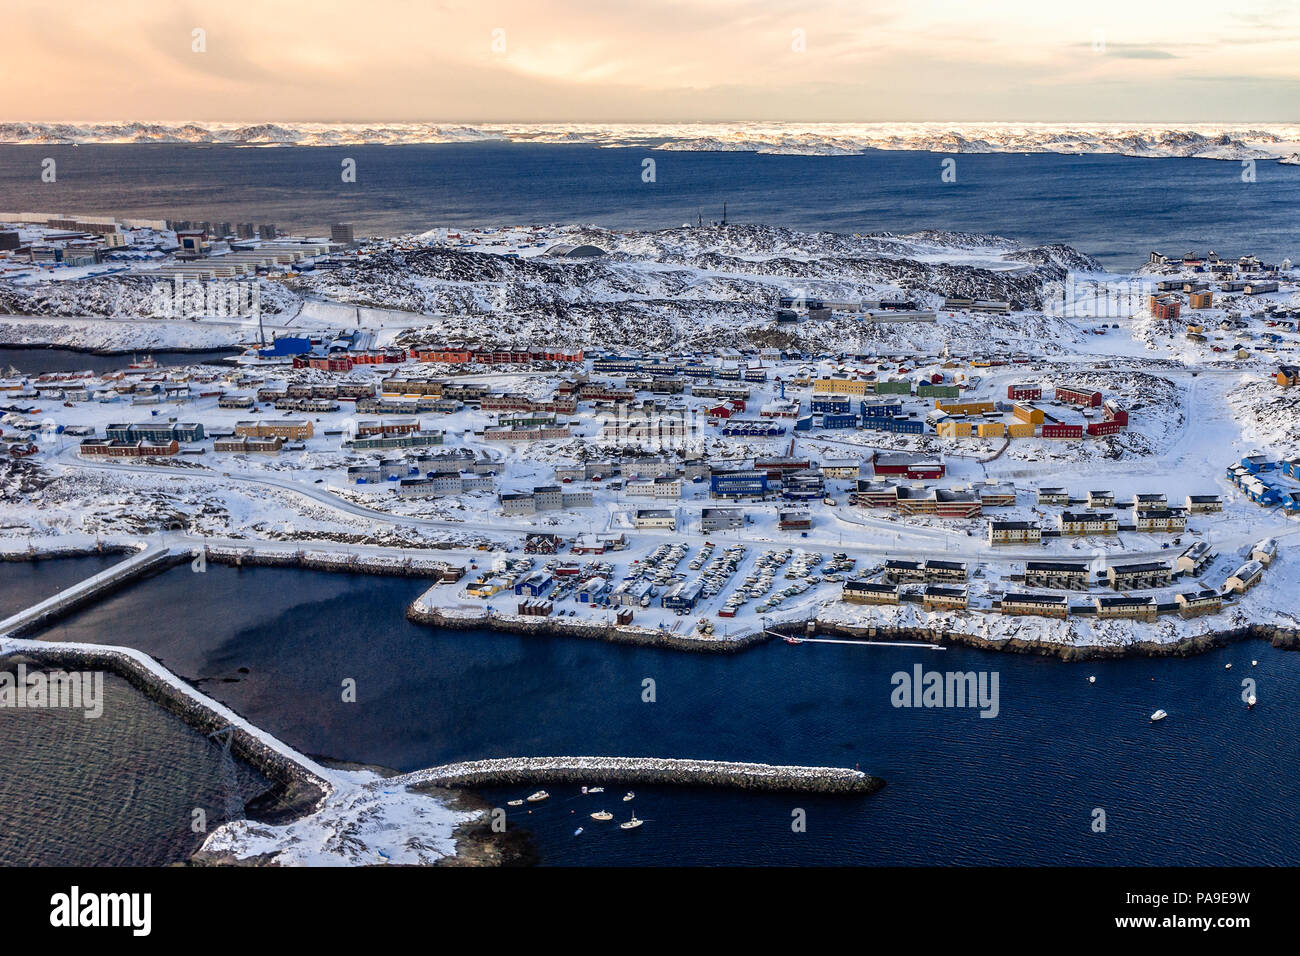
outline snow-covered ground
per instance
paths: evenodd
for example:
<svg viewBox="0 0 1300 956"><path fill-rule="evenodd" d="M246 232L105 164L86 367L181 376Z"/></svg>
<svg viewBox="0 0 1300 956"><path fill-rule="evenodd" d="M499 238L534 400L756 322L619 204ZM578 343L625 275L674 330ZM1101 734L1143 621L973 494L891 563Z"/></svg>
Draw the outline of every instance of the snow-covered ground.
<svg viewBox="0 0 1300 956"><path fill-rule="evenodd" d="M936 152L1006 152L1111 153L1145 158L1188 157L1230 160L1290 157L1300 154L1300 126L1289 124L920 123L827 123L563 124L478 124L474 125L273 123L251 124L198 122L148 123L126 121L113 123L0 122L0 143L48 144L53 143L221 143L239 146L331 146L363 144L459 143L493 141L588 144L605 147L641 146L698 151L747 151L801 155L852 155L868 149L917 150Z"/></svg>

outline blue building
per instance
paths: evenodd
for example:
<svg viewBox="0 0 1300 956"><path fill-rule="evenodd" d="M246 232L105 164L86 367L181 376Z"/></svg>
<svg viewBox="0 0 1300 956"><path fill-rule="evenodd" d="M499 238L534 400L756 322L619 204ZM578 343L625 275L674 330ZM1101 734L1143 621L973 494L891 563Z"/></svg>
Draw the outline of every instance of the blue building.
<svg viewBox="0 0 1300 956"><path fill-rule="evenodd" d="M864 428L902 434L921 434L924 430L924 422L918 419L903 417L869 417L862 418L862 424Z"/></svg>
<svg viewBox="0 0 1300 956"><path fill-rule="evenodd" d="M310 339L306 337L281 336L274 339L270 347L259 351L259 356L263 358L282 357L288 357L305 354L311 351L312 347Z"/></svg>
<svg viewBox="0 0 1300 956"><path fill-rule="evenodd" d="M826 429L841 429L850 428L855 429L859 427L859 420L857 414L847 413L845 414L825 414L822 419L822 426Z"/></svg>
<svg viewBox="0 0 1300 956"><path fill-rule="evenodd" d="M768 474L762 471L738 471L711 475L710 493L712 497L720 498L735 497L762 497L768 493Z"/></svg>
<svg viewBox="0 0 1300 956"><path fill-rule="evenodd" d="M814 395L811 400L810 407L813 413L845 414L850 412L851 406L851 401L847 396L835 395Z"/></svg>
<svg viewBox="0 0 1300 956"><path fill-rule="evenodd" d="M874 402L863 400L860 404L860 411L863 418L891 418L901 416L903 411L901 402Z"/></svg>
<svg viewBox="0 0 1300 956"><path fill-rule="evenodd" d="M810 414L797 419L793 429L796 431L811 431L813 423L813 418Z"/></svg>

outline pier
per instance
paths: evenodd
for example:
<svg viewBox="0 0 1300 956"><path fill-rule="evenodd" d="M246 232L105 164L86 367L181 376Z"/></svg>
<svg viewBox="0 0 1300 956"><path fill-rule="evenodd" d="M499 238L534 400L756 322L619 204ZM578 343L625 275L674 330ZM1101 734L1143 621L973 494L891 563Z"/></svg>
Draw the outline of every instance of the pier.
<svg viewBox="0 0 1300 956"><path fill-rule="evenodd" d="M19 637L37 630L83 606L92 603L138 579L170 567L187 559L184 554L177 554L171 546L163 541L156 541L115 565L64 589L52 596L0 621L0 637Z"/></svg>
<svg viewBox="0 0 1300 956"><path fill-rule="evenodd" d="M697 786L786 793L871 794L885 785L883 780L854 769L830 767L787 766L753 763L653 757L563 756L506 758L463 762L420 770L384 781L390 786L424 784L444 787L473 788L507 785L571 784L580 785L624 784Z"/></svg>

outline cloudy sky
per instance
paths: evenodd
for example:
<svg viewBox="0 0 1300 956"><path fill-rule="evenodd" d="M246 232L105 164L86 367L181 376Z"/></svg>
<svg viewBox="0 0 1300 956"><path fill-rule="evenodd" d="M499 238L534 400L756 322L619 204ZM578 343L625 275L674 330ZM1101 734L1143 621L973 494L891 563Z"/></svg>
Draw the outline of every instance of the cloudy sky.
<svg viewBox="0 0 1300 956"><path fill-rule="evenodd" d="M275 0L222 4L184 0L61 0L5 7L0 120L143 120L395 122L648 122L752 120L821 122L1030 120L1036 121L1211 122L1297 121L1300 110L1300 3L1241 0L1092 0L1067 5L1046 0L398 0ZM195 30L201 30L206 50L196 52Z"/></svg>

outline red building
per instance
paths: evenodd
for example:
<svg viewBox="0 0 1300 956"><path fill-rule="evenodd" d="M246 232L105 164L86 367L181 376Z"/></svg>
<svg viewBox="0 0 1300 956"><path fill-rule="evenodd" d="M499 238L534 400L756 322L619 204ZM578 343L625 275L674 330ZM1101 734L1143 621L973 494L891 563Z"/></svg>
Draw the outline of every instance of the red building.
<svg viewBox="0 0 1300 956"><path fill-rule="evenodd" d="M877 452L872 461L873 473L878 476L903 476L909 479L922 480L943 478L946 473L946 466L943 462L930 459L914 459L907 456L892 455L883 457Z"/></svg>
<svg viewBox="0 0 1300 956"><path fill-rule="evenodd" d="M1107 422L1114 422L1123 427L1127 427L1129 423L1129 419L1128 412L1116 402L1112 400L1107 400L1103 406L1103 416Z"/></svg>
<svg viewBox="0 0 1300 956"><path fill-rule="evenodd" d="M325 356L308 354L295 356L292 363L294 368L304 368L308 367L321 370L345 372L351 370L354 365L352 358L346 355L333 355Z"/></svg>
<svg viewBox="0 0 1300 956"><path fill-rule="evenodd" d="M1081 438L1084 433L1084 426L1080 424L1046 423L1041 427L1041 437L1052 439L1062 439Z"/></svg>
<svg viewBox="0 0 1300 956"><path fill-rule="evenodd" d="M1101 393L1093 390L1079 387L1063 386L1056 386L1055 391L1055 400L1086 407L1101 407L1104 398Z"/></svg>
<svg viewBox="0 0 1300 956"><path fill-rule="evenodd" d="M1162 296L1152 295L1149 300L1149 308L1155 318L1164 320L1177 318L1180 312L1181 304L1181 297L1169 295Z"/></svg>
<svg viewBox="0 0 1300 956"><path fill-rule="evenodd" d="M1111 420L1089 423L1086 430L1089 436L1097 437L1119 433L1123 430L1124 426L1118 422Z"/></svg>
<svg viewBox="0 0 1300 956"><path fill-rule="evenodd" d="M1040 400L1042 396L1042 390L1040 386L1022 383L1009 385L1007 391L1007 398L1014 401L1033 401Z"/></svg>

